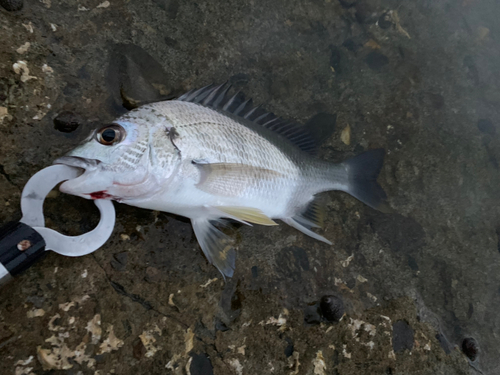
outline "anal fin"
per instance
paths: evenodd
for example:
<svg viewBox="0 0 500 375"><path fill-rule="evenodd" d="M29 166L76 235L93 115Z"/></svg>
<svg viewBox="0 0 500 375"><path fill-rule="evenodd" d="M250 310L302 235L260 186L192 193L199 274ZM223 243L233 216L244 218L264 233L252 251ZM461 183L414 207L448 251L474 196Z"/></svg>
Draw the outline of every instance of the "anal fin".
<svg viewBox="0 0 500 375"><path fill-rule="evenodd" d="M235 267L236 253L234 247L234 241L218 229L207 219L203 218L204 219L193 219L192 222L194 232L200 246L209 262L215 266L220 271L224 278L233 276Z"/></svg>
<svg viewBox="0 0 500 375"><path fill-rule="evenodd" d="M301 224L306 227L311 228L322 228L324 224L325 212L325 205L323 201L319 198L315 197L307 206L304 211L297 215L292 218Z"/></svg>
<svg viewBox="0 0 500 375"><path fill-rule="evenodd" d="M307 228L296 220L295 218L286 218L282 219L282 221L298 230L307 235L313 238L326 243L332 246L332 242L331 242L324 237L314 232L310 229Z"/></svg>

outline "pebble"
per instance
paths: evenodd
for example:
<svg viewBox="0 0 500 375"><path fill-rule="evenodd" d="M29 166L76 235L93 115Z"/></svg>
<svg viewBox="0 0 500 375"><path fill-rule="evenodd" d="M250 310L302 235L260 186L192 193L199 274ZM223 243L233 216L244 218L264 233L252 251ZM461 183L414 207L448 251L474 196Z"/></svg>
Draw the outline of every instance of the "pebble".
<svg viewBox="0 0 500 375"><path fill-rule="evenodd" d="M18 11L22 9L23 7L23 0L0 0L0 5L8 11Z"/></svg>
<svg viewBox="0 0 500 375"><path fill-rule="evenodd" d="M479 348L477 342L474 338L465 338L462 342L462 350L465 355L472 361L474 361L479 353Z"/></svg>
<svg viewBox="0 0 500 375"><path fill-rule="evenodd" d="M326 295L321 298L320 305L320 310L322 314L325 319L331 322L339 322L344 314L345 311L343 302L340 298L333 295Z"/></svg>
<svg viewBox="0 0 500 375"><path fill-rule="evenodd" d="M63 111L58 114L53 120L54 124L54 128L62 132L69 133L75 131L79 126L81 121L80 117L72 112L68 111Z"/></svg>
<svg viewBox="0 0 500 375"><path fill-rule="evenodd" d="M387 29L391 27L393 24L391 12L385 12L379 17L378 22L378 26L383 29Z"/></svg>
<svg viewBox="0 0 500 375"><path fill-rule="evenodd" d="M214 375L212 364L208 355L204 353L198 354L194 353L191 354L192 360L190 365L189 372L192 375Z"/></svg>

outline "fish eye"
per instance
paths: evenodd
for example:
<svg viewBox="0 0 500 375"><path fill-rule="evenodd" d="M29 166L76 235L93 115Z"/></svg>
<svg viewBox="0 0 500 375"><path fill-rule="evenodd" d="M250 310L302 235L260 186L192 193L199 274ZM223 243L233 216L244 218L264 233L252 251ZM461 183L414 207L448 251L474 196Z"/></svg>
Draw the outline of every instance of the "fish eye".
<svg viewBox="0 0 500 375"><path fill-rule="evenodd" d="M126 134L125 129L121 126L116 124L112 124L104 127L99 130L96 134L96 140L100 143L107 146L112 145L118 143L124 139Z"/></svg>

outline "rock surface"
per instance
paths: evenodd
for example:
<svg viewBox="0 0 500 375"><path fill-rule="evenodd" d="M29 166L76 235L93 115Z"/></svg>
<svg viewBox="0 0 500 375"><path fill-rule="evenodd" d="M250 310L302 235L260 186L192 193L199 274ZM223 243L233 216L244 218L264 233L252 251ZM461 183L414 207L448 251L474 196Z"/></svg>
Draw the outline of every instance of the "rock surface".
<svg viewBox="0 0 500 375"><path fill-rule="evenodd" d="M178 0L131 1L57 0L26 1L21 11L9 12L0 7L0 140L0 223L20 219L19 197L26 180L84 139L91 130L143 101L170 97L192 88L227 80L274 113L305 123L317 113L329 114L324 140L319 156L336 162L370 148L383 147L388 151L380 179L397 214L381 215L342 192L326 193L327 219L322 234L334 243L333 247L314 240L285 225L235 229L239 245L236 273L226 284L201 254L189 222L183 218L117 204L117 226L106 246L84 258L66 258L52 253L0 291L0 374L159 374L439 374L500 373L500 293L500 194L500 140L499 3L463 0L400 2L393 0L353 1L238 1L182 2ZM45 201L46 225L72 235L90 230L98 219L93 203L55 192ZM336 295L344 302L345 314L340 323L305 322L303 315L325 295ZM53 119L64 110L80 115L83 122L71 133L54 130ZM400 352L393 351L393 325L405 322L411 329ZM472 365L461 351L462 341L473 336L481 350ZM341 141L341 131L350 125L350 144Z"/></svg>

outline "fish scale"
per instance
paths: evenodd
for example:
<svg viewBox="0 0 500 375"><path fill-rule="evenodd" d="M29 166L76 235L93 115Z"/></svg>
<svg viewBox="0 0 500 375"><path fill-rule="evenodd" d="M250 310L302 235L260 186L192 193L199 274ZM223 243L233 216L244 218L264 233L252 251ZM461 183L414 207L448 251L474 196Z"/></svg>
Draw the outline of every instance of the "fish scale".
<svg viewBox="0 0 500 375"><path fill-rule="evenodd" d="M371 150L339 164L330 163L313 157L315 142L299 124L281 119L259 107L255 107L239 93L228 97L228 85L215 86L211 85L185 94L176 100L149 104L136 109L115 120L111 126L98 130L80 146L56 162L82 167L86 170L79 178L65 182L61 187L61 191L85 197L104 197L139 207L169 212L190 218L198 241L207 258L225 276L231 277L234 271L236 255L231 239L213 225L223 219L232 219L248 224L277 225L275 220L279 219L310 236L327 243L332 243L312 230L323 223L324 207L315 200L316 194L330 190L343 190L372 207L386 212L390 211L384 192L376 180L383 163L384 150ZM107 138L114 136L111 141L102 142L98 135L107 130Z"/></svg>

